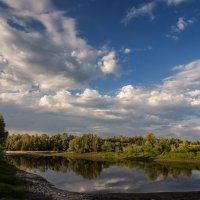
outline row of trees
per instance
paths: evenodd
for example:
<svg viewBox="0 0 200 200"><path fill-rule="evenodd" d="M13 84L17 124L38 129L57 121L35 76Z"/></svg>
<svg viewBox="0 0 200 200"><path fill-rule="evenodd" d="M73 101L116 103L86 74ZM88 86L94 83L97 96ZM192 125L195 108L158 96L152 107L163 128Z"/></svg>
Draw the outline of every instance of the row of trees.
<svg viewBox="0 0 200 200"><path fill-rule="evenodd" d="M107 152L124 153L127 155L137 156L146 154L153 155L158 155L167 152L176 152L183 153L190 152L195 153L200 152L200 144L198 141L192 142L187 140L183 141L179 139L173 138L162 138L164 137L156 138L153 133L149 132L143 136L135 136L131 137L123 136L117 136L109 138L103 138L103 139L92 134L86 134L82 136L76 137L69 142L69 151L81 153L92 152Z"/></svg>
<svg viewBox="0 0 200 200"><path fill-rule="evenodd" d="M150 132L145 134L144 136L135 136L131 137L125 136L116 136L108 138L101 138L93 134L85 134L81 136L74 136L67 133L52 135L54 136L50 136L46 134L39 135L19 134L13 134L8 136L8 133L5 129L5 124L3 116L0 115L0 147L5 146L6 150L11 150L15 151L19 150L28 151L69 151L78 153L101 152L108 152L123 153L132 156L136 156L148 154L157 155L164 153L170 152L177 153L191 153L195 155L200 154L200 141L183 141L179 139L173 138L156 138L154 134Z"/></svg>
<svg viewBox="0 0 200 200"><path fill-rule="evenodd" d="M18 134L9 135L5 143L6 150L16 150L39 151L69 151L78 153L101 152L107 152L124 153L127 155L133 155L137 156L145 153L158 155L165 152L180 152L184 153L187 152L191 152L195 153L200 152L200 143L198 142L183 141L179 139L171 138L156 138L153 133L145 133L144 137L140 136L126 137L128 136L117 136L109 138L101 138L93 134L85 134L81 136L75 136L65 133L61 134L58 134L51 136L44 134L40 135Z"/></svg>
<svg viewBox="0 0 200 200"><path fill-rule="evenodd" d="M10 135L8 136L5 144L6 150L17 151L17 150L28 151L67 151L69 148L69 142L74 139L74 136L70 135L66 134L68 133L64 133L62 134L58 134L51 136L50 136L46 134L38 135L20 134L16 134Z"/></svg>

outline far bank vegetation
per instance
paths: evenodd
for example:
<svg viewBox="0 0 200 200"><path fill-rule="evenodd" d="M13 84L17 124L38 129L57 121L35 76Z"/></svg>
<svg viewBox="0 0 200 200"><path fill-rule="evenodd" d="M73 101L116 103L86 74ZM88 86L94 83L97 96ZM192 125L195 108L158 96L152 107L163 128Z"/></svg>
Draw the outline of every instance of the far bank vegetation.
<svg viewBox="0 0 200 200"><path fill-rule="evenodd" d="M200 141L192 141L182 140L175 138L165 138L161 137L157 138L153 133L149 132L142 136L135 136L131 137L125 136L117 136L106 138L101 138L93 134L88 133L81 136L76 136L65 133L61 134L57 134L52 136L45 134L40 135L18 134L13 134L8 136L5 143L5 149L9 151L54 151L63 152L86 153L112 153L118 155L122 155L126 157L138 157L143 156L147 157L170 158L193 158L200 159Z"/></svg>

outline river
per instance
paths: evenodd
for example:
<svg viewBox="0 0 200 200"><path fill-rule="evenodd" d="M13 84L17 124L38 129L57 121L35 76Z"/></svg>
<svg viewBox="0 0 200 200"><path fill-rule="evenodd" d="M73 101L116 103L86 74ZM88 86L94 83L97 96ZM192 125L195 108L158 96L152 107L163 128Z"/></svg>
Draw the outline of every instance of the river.
<svg viewBox="0 0 200 200"><path fill-rule="evenodd" d="M5 157L6 161L11 164L12 164L21 169L41 176L51 183L56 187L60 189L76 192L99 193L129 193L168 192L198 191L200 188L200 163L191 164L193 163L184 164L178 163L168 163L146 162L136 162L124 160L116 161L95 161L83 159L68 159L64 157L52 156L38 156L18 155L10 156Z"/></svg>

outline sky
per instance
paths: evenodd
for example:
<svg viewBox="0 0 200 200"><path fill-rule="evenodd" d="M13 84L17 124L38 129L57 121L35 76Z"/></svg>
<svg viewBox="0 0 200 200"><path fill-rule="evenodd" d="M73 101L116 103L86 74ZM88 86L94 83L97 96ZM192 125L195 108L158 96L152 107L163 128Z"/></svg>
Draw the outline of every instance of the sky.
<svg viewBox="0 0 200 200"><path fill-rule="evenodd" d="M126 135L130 136L137 135L142 135L150 130L158 136L167 137L171 136L189 139L198 139L200 134L200 0L86 0L41 0L22 0L18 1L6 0L0 0L0 112L5 118L7 130L12 133L20 132L53 134L60 132L68 132L72 134L91 132L101 136Z"/></svg>

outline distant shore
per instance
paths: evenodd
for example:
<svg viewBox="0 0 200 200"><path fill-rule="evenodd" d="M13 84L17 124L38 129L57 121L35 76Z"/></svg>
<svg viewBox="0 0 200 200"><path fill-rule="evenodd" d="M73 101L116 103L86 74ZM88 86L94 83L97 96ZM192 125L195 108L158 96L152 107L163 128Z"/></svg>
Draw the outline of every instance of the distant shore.
<svg viewBox="0 0 200 200"><path fill-rule="evenodd" d="M154 157L156 158L138 157L126 157L122 155L117 155L114 153L95 153L97 152L91 153L76 153L66 152L48 151L5 151L5 154L8 155L23 155L42 156L62 156L68 158L90 159L106 160L110 159L119 160L124 160L124 159L132 161L140 161L147 162L151 161L158 162L171 162L190 163L200 163L200 159L193 158L195 159L187 158L160 158Z"/></svg>

